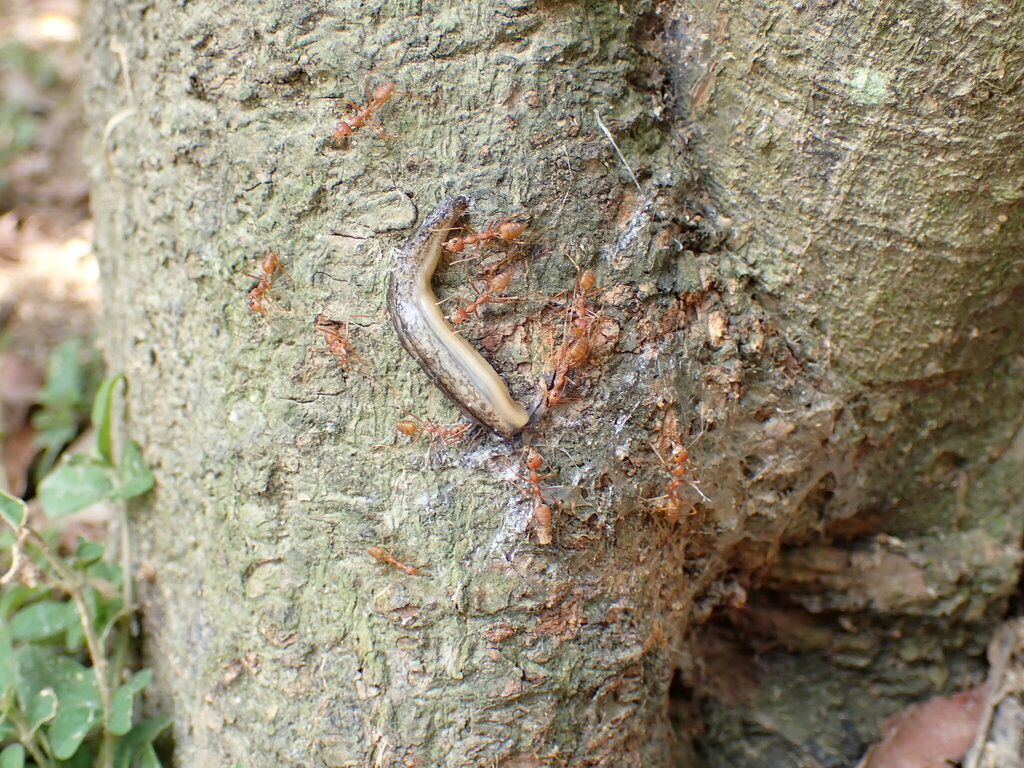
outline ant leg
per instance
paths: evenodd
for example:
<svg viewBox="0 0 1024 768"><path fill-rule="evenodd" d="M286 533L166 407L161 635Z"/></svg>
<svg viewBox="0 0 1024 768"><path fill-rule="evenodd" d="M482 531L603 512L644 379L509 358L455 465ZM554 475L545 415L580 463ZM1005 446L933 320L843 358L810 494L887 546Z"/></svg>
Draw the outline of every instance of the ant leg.
<svg viewBox="0 0 1024 768"><path fill-rule="evenodd" d="M379 122L370 118L366 118L366 124L373 128L380 133L383 138L394 139L398 138L398 135L388 133Z"/></svg>

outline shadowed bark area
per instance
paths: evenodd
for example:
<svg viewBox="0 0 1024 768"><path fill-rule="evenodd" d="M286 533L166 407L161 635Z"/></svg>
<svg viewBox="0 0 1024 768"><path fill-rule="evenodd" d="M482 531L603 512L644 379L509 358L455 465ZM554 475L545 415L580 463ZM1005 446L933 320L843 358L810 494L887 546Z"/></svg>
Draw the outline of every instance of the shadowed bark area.
<svg viewBox="0 0 1024 768"><path fill-rule="evenodd" d="M1021 529L1021 246L1024 230L1021 78L1024 58L1015 43L1024 33L1024 19L1007 4L874 3L863 6L816 3L698 3L673 10L662 52L683 94L672 113L695 134L691 142L729 235L727 246L743 261L746 286L790 343L802 371L815 396L765 395L759 386L746 389L745 412L762 416L762 439L751 433L745 496L761 504L756 513L793 548L776 555L774 543L753 535L743 561L764 568L747 607L722 611L698 644L710 668L699 679L722 704L708 709L708 765L848 765L878 733L878 720L910 701L976 681L987 633L1017 585ZM811 416L805 405L828 395L827 415ZM784 452L766 456L764 437L780 436Z"/></svg>
<svg viewBox="0 0 1024 768"><path fill-rule="evenodd" d="M273 4L129 5L100 0L90 5L88 74L97 251L104 261L106 354L130 379L130 421L160 482L132 531L158 706L174 709L179 765L657 766L695 762L688 742L702 726L707 764L840 764L857 755L902 698L954 685L977 670L971 658L1017 582L1021 525L1020 235L1020 101L1019 21L998 4L947 10L941 25L928 4L856 10L836 5L485 3L342 3L310 9ZM524 241L442 269L437 292L469 302L488 271L507 270L516 301L488 304L462 331L494 365L519 401L531 404L564 357L578 268L596 270L597 289L575 298L590 350L570 373L566 398L512 444L479 432L456 443L410 443L392 426L409 411L450 425L459 417L402 351L383 313L391 251L444 195L470 194L472 226L529 213ZM543 496L555 508L552 545L540 543L524 464L527 445L542 453ZM343 142L329 137L368 100L363 82L401 90ZM314 328L318 313L346 326L353 353L341 369ZM272 250L287 270L260 293L266 313L248 307L259 259ZM842 726L823 722L819 712L846 709ZM381 549L418 573L377 561Z"/></svg>

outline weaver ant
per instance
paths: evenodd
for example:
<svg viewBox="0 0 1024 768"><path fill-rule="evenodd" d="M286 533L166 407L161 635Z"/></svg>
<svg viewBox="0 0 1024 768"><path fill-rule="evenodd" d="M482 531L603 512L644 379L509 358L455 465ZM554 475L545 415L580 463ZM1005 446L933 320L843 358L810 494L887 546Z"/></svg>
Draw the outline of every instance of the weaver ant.
<svg viewBox="0 0 1024 768"><path fill-rule="evenodd" d="M443 243L444 250L453 253L462 253L467 246L477 245L477 251L483 245L494 241L498 241L506 243L513 242L527 229L526 224L512 220L516 217L512 217L504 220L495 220L488 224L484 230L477 232L470 230L468 235L451 238Z"/></svg>
<svg viewBox="0 0 1024 768"><path fill-rule="evenodd" d="M508 301L512 297L494 296L494 292L506 290L510 282L510 277L508 273L502 272L487 280L483 291L478 293L477 298L466 306L457 308L448 318L453 325L458 325L468 320L470 315L478 315L478 311L481 306L489 301L494 302Z"/></svg>
<svg viewBox="0 0 1024 768"><path fill-rule="evenodd" d="M536 528L538 543L545 546L552 544L552 510L550 506L545 503L535 504L533 511L533 515Z"/></svg>
<svg viewBox="0 0 1024 768"><path fill-rule="evenodd" d="M545 546L552 543L552 507L547 503L548 499L543 495L543 491L558 487L558 486L541 487L540 482L551 475L547 474L540 474L539 470L543 465L543 457L532 447L527 454L526 465L529 471L528 481L530 485L530 493L532 497L532 513L536 528L538 543Z"/></svg>
<svg viewBox="0 0 1024 768"><path fill-rule="evenodd" d="M662 502L655 507L665 514L666 519L673 523L678 522L685 502L690 509L689 515L695 514L696 510L690 502L682 497L680 490L681 485L685 483L696 487L697 481L685 478L688 470L685 463L689 458L689 453L687 449L680 447L674 448L670 458L670 463L664 459L652 442L652 448L665 468L671 475L664 495L651 500Z"/></svg>
<svg viewBox="0 0 1024 768"><path fill-rule="evenodd" d="M667 441L671 448L671 453L667 462L655 444L651 442L651 447L661 463L670 474L665 494L650 500L661 502L657 507L671 523L677 522L680 518L684 505L690 508L689 515L696 514L697 510L691 502L683 497L681 489L684 484L694 488L704 502L711 502L699 487L699 481L686 477L689 470L686 464L690 457L689 450L678 443L679 437L674 413L668 413L662 428L663 432L660 441L663 447ZM690 444L700 437L700 433Z"/></svg>
<svg viewBox="0 0 1024 768"><path fill-rule="evenodd" d="M353 133L365 124L369 125L379 131L384 138L396 138L396 136L387 133L378 121L373 119L374 113L379 109L393 96L397 93L394 83L389 82L378 85L369 93L368 74L363 86L367 94L367 103L350 116L346 117L339 121L331 137L332 142L340 143L350 137Z"/></svg>
<svg viewBox="0 0 1024 768"><path fill-rule="evenodd" d="M267 315L267 310L263 300L270 300L269 292L274 275L279 271L287 273L282 266L276 253L268 252L259 262L263 275L258 275L242 273L258 281L248 292L248 305L250 310L257 313Z"/></svg>
<svg viewBox="0 0 1024 768"><path fill-rule="evenodd" d="M405 564L395 558L383 548L373 545L367 547L367 552L379 562L383 564L391 564L408 575L412 576L419 575L419 570L417 567Z"/></svg>
<svg viewBox="0 0 1024 768"><path fill-rule="evenodd" d="M425 434L433 438L438 438L445 442L455 441L461 438L472 425L465 423L456 424L448 427L420 419L410 413L411 418L400 420L394 424L397 431L416 440L421 436Z"/></svg>
<svg viewBox="0 0 1024 768"><path fill-rule="evenodd" d="M559 404L563 399L563 390L567 381L569 371L583 364L590 357L590 331L597 314L586 306L587 295L594 287L596 280L593 270L587 269L580 274L568 313L570 320L559 351L555 374L551 387L546 396L547 404Z"/></svg>
<svg viewBox="0 0 1024 768"><path fill-rule="evenodd" d="M330 319L321 311L314 320L314 329L323 334L326 347L313 347L308 351L327 351L335 357L342 368L348 370L350 360L361 359L354 353L351 341L348 322L343 322Z"/></svg>

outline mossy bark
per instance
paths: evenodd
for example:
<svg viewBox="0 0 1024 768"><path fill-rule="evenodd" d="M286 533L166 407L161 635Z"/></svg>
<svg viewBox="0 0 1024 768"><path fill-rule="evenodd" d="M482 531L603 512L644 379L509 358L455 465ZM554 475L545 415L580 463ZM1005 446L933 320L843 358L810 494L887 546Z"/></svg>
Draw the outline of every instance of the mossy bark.
<svg viewBox="0 0 1024 768"><path fill-rule="evenodd" d="M160 485L133 519L149 660L157 672L157 706L174 709L179 765L644 765L691 763L690 737L702 720L709 765L795 765L808 753L827 764L854 756L901 698L956 684L1017 581L1021 527L1021 152L1020 16L995 3L937 12L930 4L882 4L864 11L826 4L409 3L125 5L102 0L90 3L87 42L96 246L104 266L106 354L129 377L129 423ZM456 445L408 443L392 429L407 409L447 424L458 417L399 347L382 311L391 250L442 195L468 192L476 199L472 225L525 211L532 215L527 242L509 248L515 303L491 304L468 332L525 403L556 364L577 265L596 269L590 358L572 373L571 399L548 410L524 439L511 445L483 434ZM555 544L541 547L532 527L523 448L539 449L555 509ZM392 139L366 124L342 145L329 139L337 120L364 99L364 79L403 90L374 114ZM274 279L265 316L247 307L254 261L273 250L289 272ZM339 369L312 328L318 312L348 324L356 357ZM666 513L673 446L692 453L681 492L690 516ZM446 268L440 292L467 296L476 266ZM413 576L373 560L366 547L379 546L421 572ZM830 706L846 713L833 725L817 713ZM872 684L888 696L855 696Z"/></svg>

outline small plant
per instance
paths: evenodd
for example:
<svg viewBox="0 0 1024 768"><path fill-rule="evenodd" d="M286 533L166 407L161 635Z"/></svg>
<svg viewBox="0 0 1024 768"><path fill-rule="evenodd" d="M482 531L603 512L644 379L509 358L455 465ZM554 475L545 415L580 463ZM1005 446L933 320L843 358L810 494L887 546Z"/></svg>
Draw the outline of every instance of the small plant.
<svg viewBox="0 0 1024 768"><path fill-rule="evenodd" d="M99 362L94 353L84 350L81 341L76 337L70 337L55 348L49 358L45 383L38 394L39 409L32 415L32 424L36 431L35 443L42 452L34 466L33 481L37 482L49 473L66 447L76 438L85 426L85 420L99 383L101 372Z"/></svg>
<svg viewBox="0 0 1024 768"><path fill-rule="evenodd" d="M161 764L151 743L171 723L168 715L134 721L134 700L152 676L148 670L131 673L130 626L133 608L131 586L125 568L111 560L104 545L80 537L73 553L62 553L56 530L39 531L29 524L27 504L0 490L0 560L5 567L0 586L0 768L134 768L158 768ZM97 391L90 418L97 437L94 455L67 455L39 484L38 500L51 521L103 499L126 499L146 493L154 483L135 442L124 441L118 462L113 459L111 408L115 391L123 377L119 374L103 379Z"/></svg>

